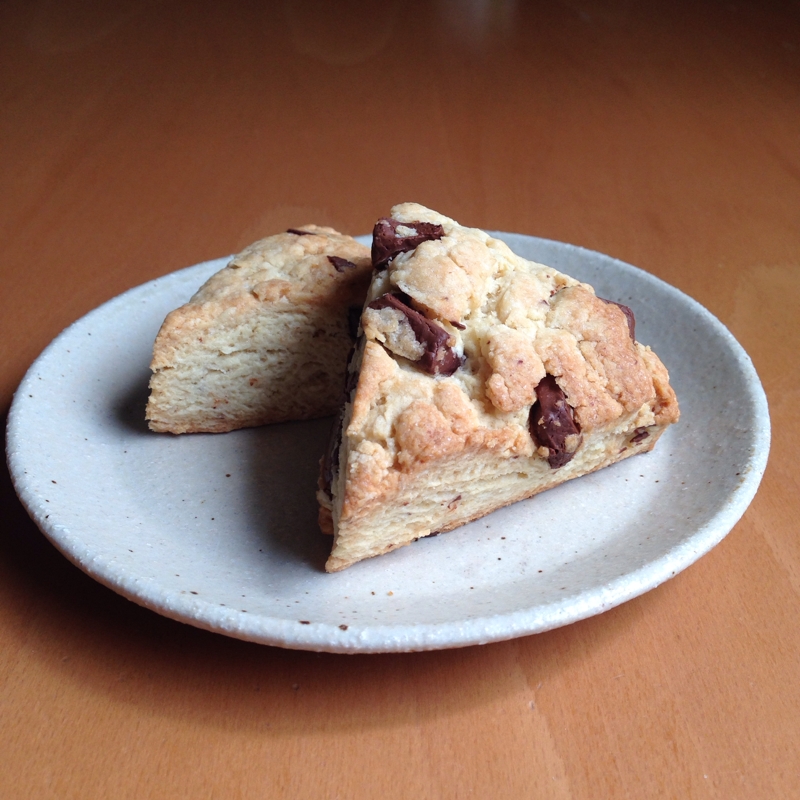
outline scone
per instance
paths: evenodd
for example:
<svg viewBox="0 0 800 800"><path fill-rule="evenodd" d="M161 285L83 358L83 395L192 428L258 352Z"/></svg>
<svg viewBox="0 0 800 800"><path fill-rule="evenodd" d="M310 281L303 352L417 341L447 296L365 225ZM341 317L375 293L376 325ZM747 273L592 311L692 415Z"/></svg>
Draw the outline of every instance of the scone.
<svg viewBox="0 0 800 800"><path fill-rule="evenodd" d="M188 302L168 315L155 340L147 415L151 430L170 433L219 432L281 421L316 418L337 412L342 380L371 273L369 248L331 228L309 225L260 240L235 256L225 268L211 277Z"/></svg>
<svg viewBox="0 0 800 800"><path fill-rule="evenodd" d="M667 426L679 419L678 405L665 368L651 349L636 342L633 313L626 307L597 297L592 288L549 267L519 258L502 242L416 204L402 204L376 225L372 253L375 271L361 319L361 336L349 364L341 419L322 464L319 493L321 527L335 536L326 570L335 572L366 558L390 551L433 533L446 531L569 480L651 449Z"/></svg>

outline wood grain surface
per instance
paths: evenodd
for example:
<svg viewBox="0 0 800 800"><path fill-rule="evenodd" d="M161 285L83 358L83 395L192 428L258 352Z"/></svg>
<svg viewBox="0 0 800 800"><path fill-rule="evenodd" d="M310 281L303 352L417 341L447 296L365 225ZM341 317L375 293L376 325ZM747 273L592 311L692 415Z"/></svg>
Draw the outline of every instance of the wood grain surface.
<svg viewBox="0 0 800 800"><path fill-rule="evenodd" d="M0 795L4 798L787 798L800 797L800 461L800 369L800 7L794 3L563 0L547 4L484 0L255 3L13 0L0 4L0 410L6 414L14 390L38 352L65 326L121 291L179 268L225 254L287 226L315 222L362 234L397 201L417 200L472 226L528 233L580 244L636 264L682 289L717 314L750 353L768 394L774 431L769 467L752 507L725 540L700 561L661 587L600 616L548 633L482 647L421 654L347 657L288 651L235 641L164 619L113 594L70 565L39 533L17 500L5 469L0 482Z"/></svg>

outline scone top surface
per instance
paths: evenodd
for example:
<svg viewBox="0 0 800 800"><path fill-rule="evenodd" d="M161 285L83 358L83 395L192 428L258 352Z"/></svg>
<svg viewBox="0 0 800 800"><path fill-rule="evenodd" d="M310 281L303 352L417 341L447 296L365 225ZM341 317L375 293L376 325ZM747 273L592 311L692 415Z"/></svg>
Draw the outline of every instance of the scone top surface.
<svg viewBox="0 0 800 800"><path fill-rule="evenodd" d="M553 375L567 397L583 432L591 432L660 399L657 409L661 423L676 420L678 412L673 393L653 380L653 369L661 376L650 350L634 342L628 317L619 305L596 297L593 288L555 270L517 256L502 242L477 229L463 227L447 217L416 204L406 203L392 208L391 217L412 227L416 220L442 225L443 238L420 243L413 251L397 255L387 268L373 276L362 321L367 342L374 342L393 355L393 371L406 392L392 393L378 409L364 384L356 395L356 405L369 416L400 413L411 394L427 398L447 385L459 390L476 414L475 423L493 428L515 424L527 428L527 414L536 397L535 388L546 374ZM450 376L432 378L399 354L369 306L385 293L401 293L410 298L412 305L449 332L453 350L464 358L463 365ZM377 348L369 348L376 359L384 361ZM377 389L389 395L388 386L383 384Z"/></svg>
<svg viewBox="0 0 800 800"><path fill-rule="evenodd" d="M259 240L236 255L225 268L211 277L191 299L190 304L251 302L250 297L263 302L338 304L348 299L359 303L363 298L363 287L369 275L369 250L351 237L341 234L332 228L314 225L305 225L299 228ZM328 256L350 261L351 266L341 263L338 268Z"/></svg>
<svg viewBox="0 0 800 800"><path fill-rule="evenodd" d="M333 522L337 538L328 568L339 569L372 552L348 546L370 535L393 502L410 504L409 495L423 486L461 485L478 495L482 470L508 470L510 462L529 489L501 505L614 461L633 437L632 452L649 449L664 426L678 419L678 407L663 365L649 349L635 342L628 309L596 297L592 288L549 267L519 258L502 242L419 205L408 203L393 207L386 235L413 239L421 222L430 238L380 264L371 284L362 318L364 340L351 369L358 370L358 383L346 410L339 469L331 489ZM567 438L559 459L531 429L532 408L546 376L567 404L577 432ZM475 507L467 516L426 511L419 525L407 518L408 541L393 542L387 532L385 551L436 530L446 530L493 509ZM430 356L431 345L413 314L419 313L447 334L447 353ZM484 465L469 477L469 463ZM596 439L606 436L600 453ZM455 504L465 506L465 496Z"/></svg>

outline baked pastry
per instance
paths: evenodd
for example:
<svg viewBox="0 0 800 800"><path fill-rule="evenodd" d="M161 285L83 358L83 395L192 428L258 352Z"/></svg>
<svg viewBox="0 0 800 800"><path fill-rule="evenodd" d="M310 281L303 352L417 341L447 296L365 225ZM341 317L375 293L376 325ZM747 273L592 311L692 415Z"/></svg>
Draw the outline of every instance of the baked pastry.
<svg viewBox="0 0 800 800"><path fill-rule="evenodd" d="M369 248L331 228L308 225L258 241L234 257L226 267L211 277L185 305L168 314L154 344L147 416L151 430L170 433L221 432L268 423L325 416L337 412L341 383L371 271Z"/></svg>
<svg viewBox="0 0 800 800"><path fill-rule="evenodd" d="M335 536L326 570L339 571L362 559L385 553L431 534L449 530L512 503L635 454L651 450L666 427L679 419L679 409L666 369L650 348L635 342L634 315L627 307L596 297L592 288L551 268L516 256L504 243L421 206L409 203L397 206L375 226L372 256L375 270L362 316L359 341L348 368L344 406L322 466L318 495L321 527Z"/></svg>

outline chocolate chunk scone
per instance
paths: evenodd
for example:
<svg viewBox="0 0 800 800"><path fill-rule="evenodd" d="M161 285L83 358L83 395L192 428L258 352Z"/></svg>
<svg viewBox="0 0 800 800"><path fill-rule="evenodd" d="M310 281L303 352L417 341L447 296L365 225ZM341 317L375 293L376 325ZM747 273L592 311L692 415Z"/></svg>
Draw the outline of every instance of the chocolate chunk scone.
<svg viewBox="0 0 800 800"><path fill-rule="evenodd" d="M401 204L375 226L372 256L375 270L362 315L359 340L348 366L344 404L322 467L318 494L321 527L335 536L326 570L339 571L362 559L385 553L432 533L450 530L499 508L635 454L651 450L666 427L679 419L679 409L665 367L651 350L635 341L634 315L629 308L597 297L592 288L550 268L516 256L504 243L416 204Z"/></svg>
<svg viewBox="0 0 800 800"><path fill-rule="evenodd" d="M211 277L188 302L168 315L156 339L152 362L151 392L146 413L151 430L164 432L220 432L280 421L316 418L337 412L342 380L371 273L370 249L331 228L308 225L258 241L234 257L226 267Z"/></svg>

